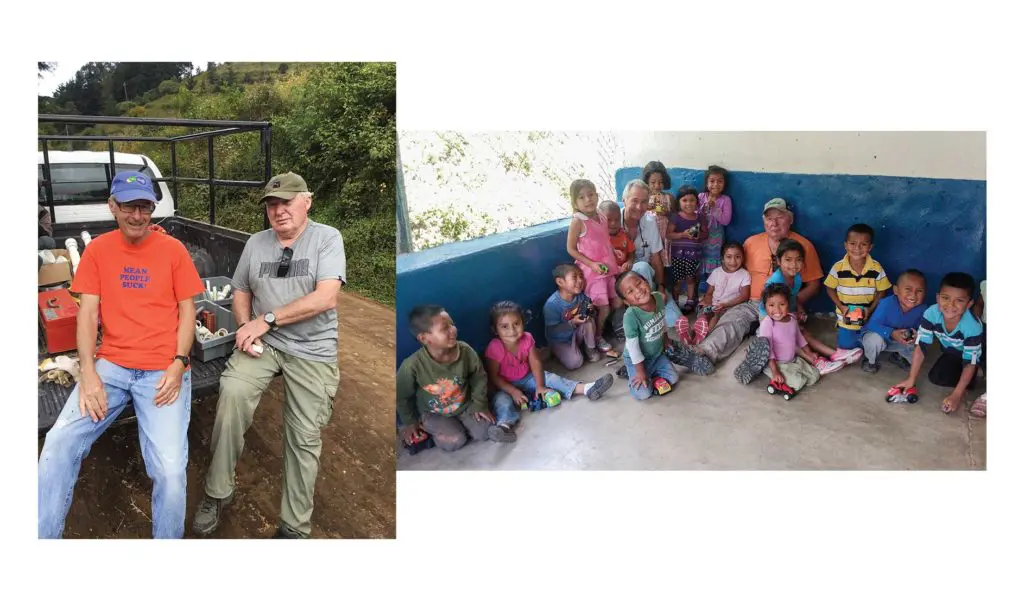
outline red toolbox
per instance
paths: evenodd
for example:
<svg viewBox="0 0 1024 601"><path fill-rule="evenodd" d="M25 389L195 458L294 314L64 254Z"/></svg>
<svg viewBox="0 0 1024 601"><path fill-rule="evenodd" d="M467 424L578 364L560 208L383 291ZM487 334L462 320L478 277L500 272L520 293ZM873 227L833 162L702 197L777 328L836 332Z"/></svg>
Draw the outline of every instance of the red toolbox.
<svg viewBox="0 0 1024 601"><path fill-rule="evenodd" d="M40 323L44 336L48 353L58 353L77 349L76 332L78 306L66 288L38 293L38 299Z"/></svg>

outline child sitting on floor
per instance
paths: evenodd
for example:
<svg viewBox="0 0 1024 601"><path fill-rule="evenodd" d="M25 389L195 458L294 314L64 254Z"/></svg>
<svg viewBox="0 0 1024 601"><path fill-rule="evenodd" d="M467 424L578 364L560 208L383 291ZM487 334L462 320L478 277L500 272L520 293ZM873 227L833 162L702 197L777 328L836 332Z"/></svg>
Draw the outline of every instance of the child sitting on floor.
<svg viewBox="0 0 1024 601"><path fill-rule="evenodd" d="M635 259L635 243L629 236L625 229L621 227L621 208L613 201L608 200L600 202L599 209L606 219L611 243L616 262L622 272L631 270Z"/></svg>
<svg viewBox="0 0 1024 601"><path fill-rule="evenodd" d="M465 445L469 439L511 442L515 440L515 434L496 425L494 415L488 410L486 373L475 351L467 344L457 339L457 330L451 318L444 308L437 305L425 305L414 308L409 317L410 329L423 347L402 362L396 377L397 409L402 425L401 435L405 441L411 443L421 429L432 435L437 446L447 451L454 451Z"/></svg>
<svg viewBox="0 0 1024 601"><path fill-rule="evenodd" d="M860 339L860 330L875 310L885 291L892 287L884 268L869 254L873 247L874 231L869 225L859 223L851 226L847 231L845 243L846 255L839 261L834 264L824 282L827 293L834 303L838 329L836 346L841 349L857 349ZM860 307L863 313L859 316L855 315L855 307Z"/></svg>
<svg viewBox="0 0 1024 601"><path fill-rule="evenodd" d="M801 271L803 267L805 251L800 243L792 239L783 239L777 248L776 254L779 267L766 281L765 286L775 283L783 283L791 290L791 297L789 306L794 308L794 312L799 313L798 293L802 285ZM815 365L824 376L858 360L864 352L860 349L835 349L819 341L808 332L806 328L801 327L801 333L811 348L822 356ZM766 309L763 302L759 305L759 314L762 320L767 316Z"/></svg>
<svg viewBox="0 0 1024 601"><path fill-rule="evenodd" d="M762 304L766 307L767 317L761 321L757 335L767 340L769 345L768 366L762 371L776 384L785 384L797 392L806 386L815 384L821 378L821 373L813 365L822 359L813 352L802 334L796 315L791 310L791 292L785 284L774 283L766 286L762 294Z"/></svg>
<svg viewBox="0 0 1024 601"><path fill-rule="evenodd" d="M683 314L689 313L696 306L697 277L703 256L703 242L707 239L708 231L705 216L697 213L697 189L685 185L678 191L678 200L673 200L666 237L671 243L671 273L673 280L673 295L681 299L681 291L684 284L686 292L685 302L681 300L680 305Z"/></svg>
<svg viewBox="0 0 1024 601"><path fill-rule="evenodd" d="M987 280L983 280L979 285L980 291L980 295L972 308L972 312L977 320L981 321L983 327L982 340L982 354L978 369L978 374L984 377L986 368L987 346L987 326L985 305L986 287ZM972 404L970 410L970 415L981 418L986 417L987 411L987 392L980 395Z"/></svg>
<svg viewBox="0 0 1024 601"><path fill-rule="evenodd" d="M545 334L553 354L566 369L575 370L582 366L585 352L587 361L596 362L600 357L595 347L596 329L591 302L588 296L584 293L584 278L581 270L576 265L567 263L558 265L551 271L558 289L549 296L543 307L545 326Z"/></svg>
<svg viewBox="0 0 1024 601"><path fill-rule="evenodd" d="M621 306L621 301L615 296L614 287L615 276L619 273L619 267L615 260L606 219L597 209L598 199L595 185L588 180L580 179L572 182L570 186L571 205L574 211L567 237L567 252L575 259L583 274L586 286L586 294L597 308L596 325L596 346L601 353L608 353L614 349L603 337L605 323L612 310Z"/></svg>
<svg viewBox="0 0 1024 601"><path fill-rule="evenodd" d="M676 329L683 344L698 345L717 324L722 314L731 307L747 302L750 297L751 276L743 266L743 245L737 242L729 242L722 247L721 265L713 269L707 281L708 288L698 307L698 316L693 327L693 334L691 338L686 316L682 316L676 323Z"/></svg>
<svg viewBox="0 0 1024 601"><path fill-rule="evenodd" d="M584 394L591 400L598 400L610 387L615 379L609 373L594 381L584 383L567 379L544 370L532 334L524 331L524 315L519 305L510 301L501 301L491 308L490 316L492 330L496 336L485 349L484 362L491 383L497 391L492 400L498 426L510 432L519 419L517 408L523 407L531 398L541 398L547 393L555 391L566 401L575 395Z"/></svg>
<svg viewBox="0 0 1024 601"><path fill-rule="evenodd" d="M909 269L899 276L894 289L894 295L885 297L881 300L861 333L860 343L865 352L861 362L862 371L875 374L879 369L877 362L879 355L884 352L890 352L890 361L905 371L909 371L915 348L914 340L917 327L926 308L923 303L925 295L926 286L924 274L915 269Z"/></svg>
<svg viewBox="0 0 1024 601"><path fill-rule="evenodd" d="M631 395L638 400L645 400L653 394L655 381L660 378L673 385L680 379L675 368L664 353L666 333L664 313L665 299L661 292L652 292L646 280L638 274L631 271L620 275L616 280L616 293L629 305L622 320L626 338L624 358Z"/></svg>
<svg viewBox="0 0 1024 601"><path fill-rule="evenodd" d="M954 414L962 401L965 391L974 387L976 370L982 354L983 327L969 311L974 302L975 282L969 274L955 272L944 275L936 298L938 302L926 309L921 319L909 377L894 386L905 389L914 387L925 358L924 349L937 338L943 351L929 372L929 380L938 386L955 388L943 400L942 409L945 414Z"/></svg>

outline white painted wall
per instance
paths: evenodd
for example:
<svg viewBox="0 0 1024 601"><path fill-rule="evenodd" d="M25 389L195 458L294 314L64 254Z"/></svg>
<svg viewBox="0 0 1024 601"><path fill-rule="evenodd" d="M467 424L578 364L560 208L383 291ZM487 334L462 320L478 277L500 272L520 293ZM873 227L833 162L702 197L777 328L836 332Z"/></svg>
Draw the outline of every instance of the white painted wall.
<svg viewBox="0 0 1024 601"><path fill-rule="evenodd" d="M872 175L980 180L986 180L986 132L618 132L625 148L626 166L642 166L652 160L659 160L669 167L704 168L713 163L737 171Z"/></svg>

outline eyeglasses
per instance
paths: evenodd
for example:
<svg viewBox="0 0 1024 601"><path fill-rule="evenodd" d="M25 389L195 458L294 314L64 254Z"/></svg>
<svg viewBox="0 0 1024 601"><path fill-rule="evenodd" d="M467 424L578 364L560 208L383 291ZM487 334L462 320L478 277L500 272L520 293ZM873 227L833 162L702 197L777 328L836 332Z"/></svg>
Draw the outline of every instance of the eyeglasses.
<svg viewBox="0 0 1024 601"><path fill-rule="evenodd" d="M120 211L125 214L133 214L137 210L146 215L152 214L155 210L155 204L151 203L138 204L116 203Z"/></svg>
<svg viewBox="0 0 1024 601"><path fill-rule="evenodd" d="M284 249L282 256L279 262L277 273L277 278L283 278L288 274L293 253L293 249L289 247Z"/></svg>

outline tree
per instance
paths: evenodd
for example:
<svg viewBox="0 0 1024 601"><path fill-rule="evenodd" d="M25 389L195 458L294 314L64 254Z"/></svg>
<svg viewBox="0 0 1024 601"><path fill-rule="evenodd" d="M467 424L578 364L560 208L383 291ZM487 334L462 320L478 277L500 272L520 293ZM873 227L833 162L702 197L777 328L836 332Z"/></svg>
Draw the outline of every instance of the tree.
<svg viewBox="0 0 1024 601"><path fill-rule="evenodd" d="M289 67L287 63L281 63L278 68L278 73L280 74L284 74L288 72Z"/></svg>
<svg viewBox="0 0 1024 601"><path fill-rule="evenodd" d="M45 73L49 73L55 70L56 63L52 62L37 62L38 68L38 78L42 79Z"/></svg>

